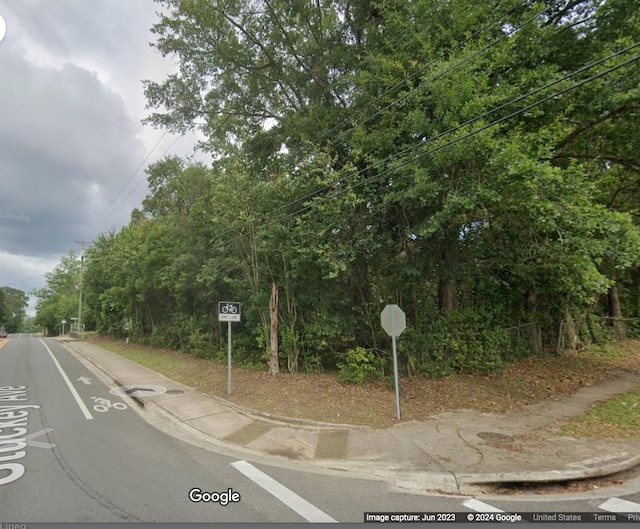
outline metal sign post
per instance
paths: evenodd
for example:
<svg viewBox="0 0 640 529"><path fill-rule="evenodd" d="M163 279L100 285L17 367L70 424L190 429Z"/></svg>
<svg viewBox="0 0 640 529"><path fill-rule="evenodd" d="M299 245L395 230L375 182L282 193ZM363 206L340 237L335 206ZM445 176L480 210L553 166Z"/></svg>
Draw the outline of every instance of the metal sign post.
<svg viewBox="0 0 640 529"><path fill-rule="evenodd" d="M241 321L241 316L240 303L234 302L218 302L218 321L227 321L228 325L228 394L230 395L232 391L232 375L231 377L232 368L231 351L232 353L231 342L231 322L237 322Z"/></svg>
<svg viewBox="0 0 640 529"><path fill-rule="evenodd" d="M228 321L228 395L230 395L232 391L232 378L231 374L232 370L232 357L231 350L232 352L231 343L231 321Z"/></svg>
<svg viewBox="0 0 640 529"><path fill-rule="evenodd" d="M406 327L406 318L405 314L399 306L395 305L387 305L383 310L381 314L381 323L383 328L392 338L394 373L397 408L397 419L400 420L401 416L400 402L398 369L396 337L400 335Z"/></svg>

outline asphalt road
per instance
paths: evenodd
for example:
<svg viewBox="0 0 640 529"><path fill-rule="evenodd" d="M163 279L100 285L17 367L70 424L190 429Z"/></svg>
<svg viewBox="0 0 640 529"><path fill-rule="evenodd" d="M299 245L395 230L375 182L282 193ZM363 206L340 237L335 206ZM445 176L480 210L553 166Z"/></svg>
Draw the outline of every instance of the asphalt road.
<svg viewBox="0 0 640 529"><path fill-rule="evenodd" d="M611 496L586 495L575 499L544 498L528 501L518 498L476 499L412 493L391 489L386 483L302 472L294 469L272 467L225 456L184 443L145 422L130 400L118 397L77 359L54 340L27 336L14 336L0 342L0 523L59 522L363 522L364 512L476 512L494 509L508 512L537 511L609 512L613 508L640 506L640 496L633 491L615 497L616 501L633 503L605 503ZM195 501L203 497L212 501Z"/></svg>

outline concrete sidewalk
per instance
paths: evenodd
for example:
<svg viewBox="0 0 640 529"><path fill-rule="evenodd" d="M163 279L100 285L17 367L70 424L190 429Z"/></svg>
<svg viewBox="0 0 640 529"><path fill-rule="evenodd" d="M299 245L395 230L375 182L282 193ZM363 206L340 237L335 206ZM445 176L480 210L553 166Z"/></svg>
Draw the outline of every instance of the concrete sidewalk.
<svg viewBox="0 0 640 529"><path fill-rule="evenodd" d="M481 484L544 481L559 481L609 475L640 465L640 439L620 440L599 440L562 437L554 433L563 422L588 410L593 403L640 386L640 375L621 372L616 377L601 384L585 388L572 396L531 406L521 413L500 415L463 410L435 415L424 421L410 421L385 429L322 423L279 417L244 408L171 380L123 357L86 342L63 339L58 341L91 367L108 385L142 387L146 385L162 386L167 392L145 397L145 391L136 391L132 395L155 425L194 444L214 446L252 460L313 470L349 473L354 476L386 480L403 489L417 491L438 491L450 494L471 494Z"/></svg>

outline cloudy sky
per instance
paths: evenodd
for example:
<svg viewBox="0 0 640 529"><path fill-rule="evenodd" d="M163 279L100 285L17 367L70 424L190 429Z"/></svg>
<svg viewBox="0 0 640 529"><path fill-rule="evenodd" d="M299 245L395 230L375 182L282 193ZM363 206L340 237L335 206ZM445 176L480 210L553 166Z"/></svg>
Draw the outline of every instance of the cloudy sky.
<svg viewBox="0 0 640 529"><path fill-rule="evenodd" d="M149 30L160 7L151 0L0 0L0 16L5 20L6 34L0 45L0 286L10 286L28 292L45 284L44 274L54 268L62 256L72 250L79 251L78 239L90 241L100 233L127 224L132 209L139 206L146 193L144 167L166 154L192 155L194 137L180 138L140 124L147 113L141 79L163 80L176 66L148 45L154 38ZM34 314L33 298L28 313Z"/></svg>

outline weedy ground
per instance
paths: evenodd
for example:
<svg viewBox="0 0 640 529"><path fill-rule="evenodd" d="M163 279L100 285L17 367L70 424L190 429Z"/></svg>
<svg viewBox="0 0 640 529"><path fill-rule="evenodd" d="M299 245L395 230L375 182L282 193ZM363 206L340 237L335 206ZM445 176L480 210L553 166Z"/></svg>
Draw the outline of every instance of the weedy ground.
<svg viewBox="0 0 640 529"><path fill-rule="evenodd" d="M392 380L370 380L362 384L340 383L337 373L281 373L275 376L259 371L234 366L232 372L232 394L227 396L227 367L214 361L170 350L154 348L94 335L86 339L99 346L126 357L174 380L249 408L278 415L335 423L352 424L383 428L397 423L395 392ZM612 376L615 371L640 372L640 341L630 340L619 343L588 347L579 351L567 351L560 355L540 356L519 360L510 364L499 374L461 374L438 379L417 376L400 380L402 421L422 420L434 414L466 408L486 412L500 413L514 411L549 398L572 394L582 387L598 383ZM590 412L569 422L563 429L565 435L618 438L640 436L640 388L613 399L594 405Z"/></svg>

